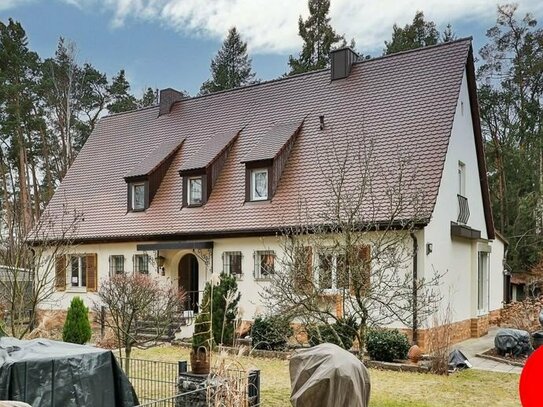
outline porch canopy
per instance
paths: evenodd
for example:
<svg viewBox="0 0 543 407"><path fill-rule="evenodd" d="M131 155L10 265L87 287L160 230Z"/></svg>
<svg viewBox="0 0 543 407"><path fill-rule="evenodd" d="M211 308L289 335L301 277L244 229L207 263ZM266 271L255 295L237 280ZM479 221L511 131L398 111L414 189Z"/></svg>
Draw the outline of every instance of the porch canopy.
<svg viewBox="0 0 543 407"><path fill-rule="evenodd" d="M214 241L165 241L161 242L140 244L137 245L137 251L152 251L174 249L212 249Z"/></svg>

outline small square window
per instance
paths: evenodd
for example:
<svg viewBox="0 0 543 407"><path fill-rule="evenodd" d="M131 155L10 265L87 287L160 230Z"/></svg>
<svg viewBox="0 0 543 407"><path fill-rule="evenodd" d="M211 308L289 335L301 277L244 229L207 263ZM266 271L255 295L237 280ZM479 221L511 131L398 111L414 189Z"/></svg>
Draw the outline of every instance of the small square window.
<svg viewBox="0 0 543 407"><path fill-rule="evenodd" d="M275 252L273 251L256 251L255 254L255 279L263 279L270 278L271 275L274 274Z"/></svg>
<svg viewBox="0 0 543 407"><path fill-rule="evenodd" d="M242 266L241 268L242 255L240 251L236 251L232 252L223 252L223 271L224 273L236 276L239 278L242 274Z"/></svg>
<svg viewBox="0 0 543 407"><path fill-rule="evenodd" d="M188 179L188 205L202 205L202 177L192 177Z"/></svg>
<svg viewBox="0 0 543 407"><path fill-rule="evenodd" d="M137 272L143 274L148 274L149 272L149 262L148 255L146 254L139 254L134 256L133 264L134 268L134 272Z"/></svg>
<svg viewBox="0 0 543 407"><path fill-rule="evenodd" d="M136 210L136 211L145 209L145 184L143 183L136 183L132 185L132 210Z"/></svg>
<svg viewBox="0 0 543 407"><path fill-rule="evenodd" d="M111 255L109 258L110 276L113 276L119 274L123 274L125 270L124 269L124 256L120 255Z"/></svg>
<svg viewBox="0 0 543 407"><path fill-rule="evenodd" d="M251 171L251 195L250 197L252 201L267 200L268 198L268 169L256 169Z"/></svg>

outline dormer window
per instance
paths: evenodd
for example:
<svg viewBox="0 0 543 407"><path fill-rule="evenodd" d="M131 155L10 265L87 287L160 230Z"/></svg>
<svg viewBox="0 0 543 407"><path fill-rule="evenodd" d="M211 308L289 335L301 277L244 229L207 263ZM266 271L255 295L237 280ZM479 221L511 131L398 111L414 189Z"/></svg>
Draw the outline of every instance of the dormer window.
<svg viewBox="0 0 543 407"><path fill-rule="evenodd" d="M251 201L260 201L268 199L268 168L262 169L255 169L251 171L251 195L250 197Z"/></svg>
<svg viewBox="0 0 543 407"><path fill-rule="evenodd" d="M202 205L202 191L203 193L202 184L202 176L192 177L188 178L188 204L192 206L193 205Z"/></svg>
<svg viewBox="0 0 543 407"><path fill-rule="evenodd" d="M132 211L140 211L145 210L145 183L136 183L132 184Z"/></svg>

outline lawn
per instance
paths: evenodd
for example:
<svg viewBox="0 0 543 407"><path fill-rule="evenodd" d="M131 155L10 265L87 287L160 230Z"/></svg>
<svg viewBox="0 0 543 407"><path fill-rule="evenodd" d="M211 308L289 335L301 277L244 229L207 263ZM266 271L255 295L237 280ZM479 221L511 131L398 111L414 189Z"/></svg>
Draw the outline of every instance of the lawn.
<svg viewBox="0 0 543 407"><path fill-rule="evenodd" d="M517 392L519 376L514 374L507 374L468 370L445 377L426 374L403 373L370 369L372 390L370 406L375 407L425 407L434 406L439 407L466 406L520 406ZM268 407L282 407L290 405L289 401L290 387L288 368L288 361L247 357L236 357L234 363L239 364L246 369L257 368L261 370L261 397L262 405ZM139 350L134 352L134 358L141 358L174 362L181 360L188 360L189 350L173 346L164 346L143 351Z"/></svg>

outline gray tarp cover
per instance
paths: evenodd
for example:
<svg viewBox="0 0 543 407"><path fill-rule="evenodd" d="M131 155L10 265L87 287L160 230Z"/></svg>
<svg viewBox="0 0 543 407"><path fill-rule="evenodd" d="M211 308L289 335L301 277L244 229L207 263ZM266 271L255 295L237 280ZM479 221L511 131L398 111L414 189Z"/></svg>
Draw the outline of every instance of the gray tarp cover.
<svg viewBox="0 0 543 407"><path fill-rule="evenodd" d="M0 399L24 401L35 407L103 407L110 406L131 407L139 404L132 386L118 365L111 351L98 348L43 339L27 340L20 340L3 336L0 340Z"/></svg>
<svg viewBox="0 0 543 407"><path fill-rule="evenodd" d="M370 391L370 380L368 371L361 361L354 355L336 345L326 343L307 349L296 351L290 360L291 402L294 407L334 407L338 406L347 407L367 407L369 403Z"/></svg>

